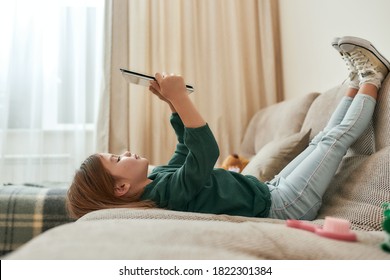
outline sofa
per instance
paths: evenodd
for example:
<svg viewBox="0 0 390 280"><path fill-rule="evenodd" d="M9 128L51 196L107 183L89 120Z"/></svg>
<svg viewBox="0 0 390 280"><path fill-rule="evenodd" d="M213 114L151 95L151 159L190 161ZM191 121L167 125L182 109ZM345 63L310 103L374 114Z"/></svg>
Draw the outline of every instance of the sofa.
<svg viewBox="0 0 390 280"><path fill-rule="evenodd" d="M306 223L322 226L327 216L349 220L352 232L356 233L357 241L343 241L322 237L312 232L286 226L286 221L266 218L252 218L237 216L191 213L158 209L110 209L91 212L76 221L68 222L45 231L7 255L2 257L7 260L28 259L154 259L200 259L204 260L219 259L322 259L375 259L390 260L390 254L381 249L381 244L387 240L388 236L382 229L384 214L383 204L390 201L390 74L383 83L373 119L368 128L347 152L324 197L317 219ZM258 111L251 120L246 130L239 153L252 160L243 172L256 175L264 180L271 178L298 153L307 146L311 138L323 128L347 87L347 81L323 93L312 93L278 103Z"/></svg>

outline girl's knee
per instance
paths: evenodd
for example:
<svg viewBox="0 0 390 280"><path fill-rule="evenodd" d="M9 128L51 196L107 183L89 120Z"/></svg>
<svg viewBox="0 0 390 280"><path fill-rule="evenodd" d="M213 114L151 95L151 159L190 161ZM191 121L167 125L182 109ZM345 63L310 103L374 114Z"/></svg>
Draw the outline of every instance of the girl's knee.
<svg viewBox="0 0 390 280"><path fill-rule="evenodd" d="M322 205L322 201L319 201L311 207L305 214L300 217L299 216L299 220L307 220L311 221L315 219L318 215L319 209L320 209Z"/></svg>

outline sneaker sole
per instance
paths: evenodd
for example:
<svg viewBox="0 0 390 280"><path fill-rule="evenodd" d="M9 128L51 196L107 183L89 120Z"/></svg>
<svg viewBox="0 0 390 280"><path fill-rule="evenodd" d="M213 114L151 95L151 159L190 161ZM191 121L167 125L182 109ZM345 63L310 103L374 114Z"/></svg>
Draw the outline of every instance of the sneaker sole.
<svg viewBox="0 0 390 280"><path fill-rule="evenodd" d="M334 37L331 43L331 46L337 50L337 51L342 52L341 48L339 46L339 42L340 38L339 37L335 37L335 39Z"/></svg>
<svg viewBox="0 0 390 280"><path fill-rule="evenodd" d="M387 70L390 71L390 63L370 42L364 39L359 38L350 36L344 36L346 37L342 37L339 41L339 47L345 52L352 51L353 47L357 46L365 49L369 51L386 66Z"/></svg>

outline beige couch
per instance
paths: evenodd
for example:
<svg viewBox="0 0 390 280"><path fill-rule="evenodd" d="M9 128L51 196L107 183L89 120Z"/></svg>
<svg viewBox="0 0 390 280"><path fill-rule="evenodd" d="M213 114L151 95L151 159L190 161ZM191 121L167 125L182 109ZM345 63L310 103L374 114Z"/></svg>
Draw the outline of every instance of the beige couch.
<svg viewBox="0 0 390 280"><path fill-rule="evenodd" d="M313 223L322 224L326 215L348 219L357 235L358 242L344 242L322 237L310 232L287 227L284 221L279 220L178 212L158 209L145 210L125 209L116 209L95 211L72 223L59 226L43 233L7 256L6 259L390 259L390 254L383 252L380 246L387 236L380 228L383 217L382 203L390 200L390 79L388 76L382 88L373 121L369 128L347 153L324 198L324 202L317 219ZM244 137L241 153L254 158L248 172L259 172L259 176L272 176L272 173L281 168L281 163L291 153L295 153L307 144L308 139L323 128L347 85L340 85L322 94L313 93L277 104L258 112L253 118ZM263 161L269 163L265 166L255 162L258 153L264 154Z"/></svg>

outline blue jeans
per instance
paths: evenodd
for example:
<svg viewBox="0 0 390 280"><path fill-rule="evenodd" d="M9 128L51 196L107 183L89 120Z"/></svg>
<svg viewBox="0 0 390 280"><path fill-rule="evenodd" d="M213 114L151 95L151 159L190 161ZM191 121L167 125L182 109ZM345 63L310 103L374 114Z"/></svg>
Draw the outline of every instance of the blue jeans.
<svg viewBox="0 0 390 280"><path fill-rule="evenodd" d="M324 130L314 137L307 148L284 168L273 180L266 182L271 193L272 202L269 217L279 219L294 219L311 220L315 219L322 202L322 197L336 172L342 159L350 146L354 143L367 127L372 117L376 103L375 99L367 95L361 94L357 94L355 98L345 97L340 102Z"/></svg>

